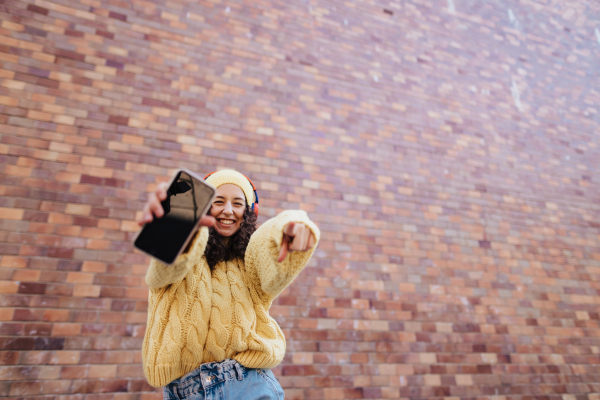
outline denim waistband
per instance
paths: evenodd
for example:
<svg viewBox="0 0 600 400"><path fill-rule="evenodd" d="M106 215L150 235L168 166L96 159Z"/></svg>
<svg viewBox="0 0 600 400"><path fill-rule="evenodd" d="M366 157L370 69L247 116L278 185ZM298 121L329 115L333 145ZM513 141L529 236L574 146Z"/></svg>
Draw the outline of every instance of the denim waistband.
<svg viewBox="0 0 600 400"><path fill-rule="evenodd" d="M235 379L242 380L247 369L234 359L227 359L220 362L212 362L203 364L196 369L190 372L182 377L175 380L165 386L165 397L174 400L178 398L184 398L194 392L205 390L226 380ZM168 396L166 392L170 392Z"/></svg>

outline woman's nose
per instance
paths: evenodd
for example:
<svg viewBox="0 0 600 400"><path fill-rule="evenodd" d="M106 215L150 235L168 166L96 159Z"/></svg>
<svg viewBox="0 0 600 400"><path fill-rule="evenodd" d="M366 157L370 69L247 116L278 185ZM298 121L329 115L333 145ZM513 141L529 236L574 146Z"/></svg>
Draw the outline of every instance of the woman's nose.
<svg viewBox="0 0 600 400"><path fill-rule="evenodd" d="M223 212L227 214L231 214L233 213L232 208L231 202L226 202L225 207L223 211Z"/></svg>

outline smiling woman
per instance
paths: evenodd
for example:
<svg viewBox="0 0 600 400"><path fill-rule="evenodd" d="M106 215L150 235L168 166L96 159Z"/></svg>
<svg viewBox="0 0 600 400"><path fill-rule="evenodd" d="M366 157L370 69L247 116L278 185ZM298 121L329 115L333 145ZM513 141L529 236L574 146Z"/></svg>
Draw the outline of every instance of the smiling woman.
<svg viewBox="0 0 600 400"><path fill-rule="evenodd" d="M234 184L224 184L217 188L217 195L208 213L215 218L215 224L209 230L209 236L205 251L205 255L209 266L212 270L219 262L232 260L236 258L244 259L246 248L252 235L256 229L256 214L250 210L246 202L244 193L240 187Z"/></svg>
<svg viewBox="0 0 600 400"><path fill-rule="evenodd" d="M244 175L232 170L221 170L204 178L218 190L207 217L203 218L201 225L191 244L172 266L167 266L155 260L151 261L146 277L150 290L147 327L142 352L145 376L152 386L164 386L164 399L283 399L283 390L270 370L281 362L285 353L286 342L283 333L275 320L269 316L269 309L272 302L295 278L308 262L319 240L320 231L303 210L288 210L266 221L257 229L258 200L254 186ZM160 201L166 199L166 187L160 184L156 191L150 194L144 210L142 223L164 215Z"/></svg>

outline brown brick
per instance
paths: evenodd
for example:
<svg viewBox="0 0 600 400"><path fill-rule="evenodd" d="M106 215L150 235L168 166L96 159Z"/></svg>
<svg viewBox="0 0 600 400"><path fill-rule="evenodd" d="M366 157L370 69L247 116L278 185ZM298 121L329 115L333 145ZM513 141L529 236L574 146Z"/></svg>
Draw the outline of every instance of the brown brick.
<svg viewBox="0 0 600 400"><path fill-rule="evenodd" d="M49 11L48 9L31 4L29 6L28 4L27 10L31 11L31 12L47 15Z"/></svg>
<svg viewBox="0 0 600 400"><path fill-rule="evenodd" d="M89 367L85 366L78 365L76 366L62 366L60 374L61 379L82 379L87 377Z"/></svg>
<svg viewBox="0 0 600 400"><path fill-rule="evenodd" d="M0 365L8 365L17 364L19 363L19 359L20 353L16 351L2 351L4 352L0 352Z"/></svg>
<svg viewBox="0 0 600 400"><path fill-rule="evenodd" d="M10 387L9 396L33 396L37 395L41 393L42 382L13 382Z"/></svg>

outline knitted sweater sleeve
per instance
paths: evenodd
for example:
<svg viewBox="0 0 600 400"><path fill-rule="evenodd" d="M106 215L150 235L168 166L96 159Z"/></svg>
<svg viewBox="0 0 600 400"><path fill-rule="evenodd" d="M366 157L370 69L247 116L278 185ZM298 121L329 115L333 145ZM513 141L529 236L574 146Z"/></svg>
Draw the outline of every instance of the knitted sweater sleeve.
<svg viewBox="0 0 600 400"><path fill-rule="evenodd" d="M180 255L173 265L168 266L154 259L151 260L145 279L150 288L160 288L179 281L183 279L188 273L200 260L204 252L208 240L209 232L207 227L201 227L198 233L194 239L187 253Z"/></svg>
<svg viewBox="0 0 600 400"><path fill-rule="evenodd" d="M262 224L252 236L245 253L245 267L251 284L256 288L258 292L263 294L265 302L270 302L286 288L297 276L306 265L314 252L320 237L320 229L308 217L305 211L297 210L288 210ZM315 240L315 245L310 251L290 251L281 263L277 262L283 237L283 229L289 222L297 222L305 224L313 233Z"/></svg>

